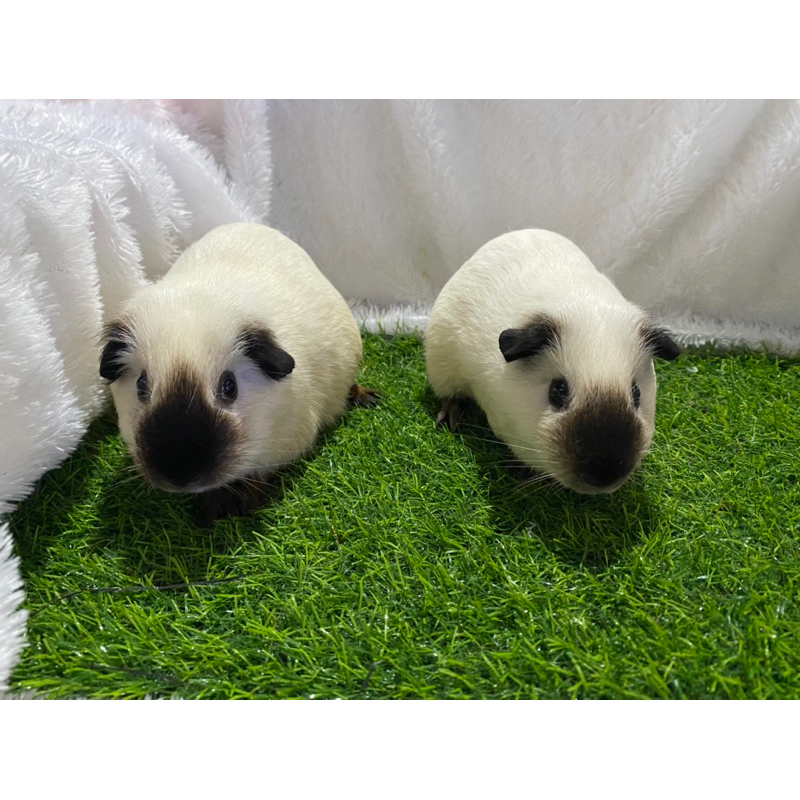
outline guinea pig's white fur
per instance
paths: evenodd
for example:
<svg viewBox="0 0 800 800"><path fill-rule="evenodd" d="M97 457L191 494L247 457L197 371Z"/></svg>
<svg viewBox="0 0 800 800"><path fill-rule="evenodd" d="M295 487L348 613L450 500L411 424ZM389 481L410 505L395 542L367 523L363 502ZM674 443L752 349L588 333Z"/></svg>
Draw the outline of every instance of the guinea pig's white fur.
<svg viewBox="0 0 800 800"><path fill-rule="evenodd" d="M531 229L508 233L488 242L452 276L435 301L426 333L427 374L434 392L445 401L440 420L452 399L474 398L484 411L492 429L526 465L581 493L611 492L622 485L650 445L654 431L656 380L652 360L654 354L671 360L679 353L666 331L655 326L641 309L627 301L576 245L557 233ZM556 380L555 400L567 402L559 409L549 399Z"/></svg>
<svg viewBox="0 0 800 800"><path fill-rule="evenodd" d="M313 263L303 249L282 234L263 225L243 223L217 227L185 251L162 279L138 292L126 306L119 320L107 326L100 373L111 380L121 434L138 466L154 485L171 491L202 492L244 478L266 474L297 459L311 448L319 432L343 413L360 364L362 347L359 329L344 299ZM230 374L238 392L232 401L222 395L230 391Z"/></svg>

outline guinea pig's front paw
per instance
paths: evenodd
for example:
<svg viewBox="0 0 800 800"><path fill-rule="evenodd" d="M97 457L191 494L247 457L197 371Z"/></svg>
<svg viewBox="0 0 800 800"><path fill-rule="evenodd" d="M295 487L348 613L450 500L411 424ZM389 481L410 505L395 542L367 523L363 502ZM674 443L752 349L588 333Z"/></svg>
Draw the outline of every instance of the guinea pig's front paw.
<svg viewBox="0 0 800 800"><path fill-rule="evenodd" d="M364 407L376 406L380 399L380 395L377 391L365 388L356 382L351 388L348 397L348 402L351 407L359 406Z"/></svg>
<svg viewBox="0 0 800 800"><path fill-rule="evenodd" d="M269 492L270 484L262 479L248 479L234 482L198 495L195 500L194 515L194 521L199 527L208 528L218 519L230 516L244 516L263 503Z"/></svg>
<svg viewBox="0 0 800 800"><path fill-rule="evenodd" d="M459 401L455 398L449 398L444 400L436 418L436 426L447 426L452 432L456 432L463 418L463 410Z"/></svg>

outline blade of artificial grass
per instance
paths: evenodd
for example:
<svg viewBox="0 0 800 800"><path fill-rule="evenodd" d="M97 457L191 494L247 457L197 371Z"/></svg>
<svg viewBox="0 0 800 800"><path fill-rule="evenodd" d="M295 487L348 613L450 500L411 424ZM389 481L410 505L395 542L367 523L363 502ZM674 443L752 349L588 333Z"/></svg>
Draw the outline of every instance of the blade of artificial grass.
<svg viewBox="0 0 800 800"><path fill-rule="evenodd" d="M367 335L361 382L383 394L377 409L358 408L323 438L314 453L282 474L278 495L250 518L220 521L208 532L192 526L188 499L152 491L133 471L111 415L97 421L74 456L50 475L10 519L26 584L30 644L13 676L16 690L39 690L52 696L232 698L267 697L682 698L780 698L800 696L800 502L797 477L800 448L800 363L757 355L690 355L658 367L660 386L656 441L640 472L614 496L582 497L544 482L523 486L505 468L512 456L492 436L479 409L468 410L462 435L434 428L436 402L426 385L422 345L417 338Z"/></svg>

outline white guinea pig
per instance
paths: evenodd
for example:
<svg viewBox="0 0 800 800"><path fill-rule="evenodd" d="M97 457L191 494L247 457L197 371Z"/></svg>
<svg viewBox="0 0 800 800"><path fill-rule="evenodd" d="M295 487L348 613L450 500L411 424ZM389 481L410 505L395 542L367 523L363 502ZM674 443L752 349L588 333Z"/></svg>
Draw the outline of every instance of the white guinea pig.
<svg viewBox="0 0 800 800"><path fill-rule="evenodd" d="M589 494L614 491L624 483L648 449L654 433L656 381L652 360L656 356L672 361L680 352L667 331L656 326L641 309L626 300L607 277L601 274L579 248L563 236L544 230L520 230L497 237L478 250L449 280L435 302L426 333L427 373L433 390L444 402L436 422L457 426L459 417L458 398L474 398L485 413L492 429L525 465L576 491Z"/></svg>
<svg viewBox="0 0 800 800"><path fill-rule="evenodd" d="M345 301L301 247L277 231L259 224L239 223L216 228L186 250L161 280L141 290L129 301L118 320L106 326L99 373L110 381L121 432L136 464L152 484L168 491L202 493L197 520L204 525L224 514L245 512L260 500L263 477L310 451L320 430L334 422L344 411L348 401L370 403L375 395L355 384L362 353L361 333Z"/></svg>

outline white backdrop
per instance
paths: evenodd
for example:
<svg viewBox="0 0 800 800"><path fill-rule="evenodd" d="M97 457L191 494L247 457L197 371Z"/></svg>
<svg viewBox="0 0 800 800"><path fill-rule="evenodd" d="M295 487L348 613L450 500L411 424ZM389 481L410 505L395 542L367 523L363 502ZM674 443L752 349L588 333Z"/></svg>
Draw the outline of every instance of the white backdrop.
<svg viewBox="0 0 800 800"><path fill-rule="evenodd" d="M301 243L346 296L384 305L432 301L448 277L483 243L506 231L524 227L546 227L572 238L630 299L646 307L693 341L725 336L782 350L800 351L800 102L790 101L271 101L267 109L274 172L270 222Z"/></svg>
<svg viewBox="0 0 800 800"><path fill-rule="evenodd" d="M181 250L215 225L240 219L267 221L299 242L371 325L424 327L428 306L449 276L482 244L501 233L521 227L546 227L572 238L629 298L643 305L690 342L742 343L800 353L800 171L800 104L796 101L545 102L407 101L280 101L162 101L6 104L0 108L0 514L8 515L42 475L72 453L108 395L97 372L99 330L137 286L162 274ZM0 694L23 645L20 580L7 526L0 525Z"/></svg>

